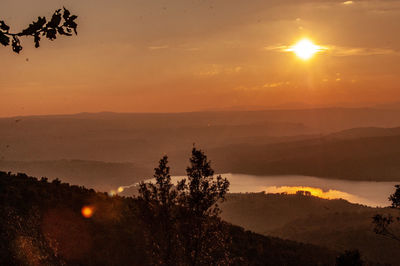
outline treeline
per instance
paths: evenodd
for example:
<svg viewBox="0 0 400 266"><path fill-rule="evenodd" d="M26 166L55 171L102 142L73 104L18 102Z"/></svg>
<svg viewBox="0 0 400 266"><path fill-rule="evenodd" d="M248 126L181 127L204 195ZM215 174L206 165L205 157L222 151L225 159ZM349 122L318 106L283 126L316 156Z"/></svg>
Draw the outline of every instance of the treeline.
<svg viewBox="0 0 400 266"><path fill-rule="evenodd" d="M0 260L2 265L334 265L336 254L324 248L259 235L222 221L219 217L218 203L223 200L228 189L228 181L220 177L216 177L206 156L199 150L193 149L190 165L187 169L188 177L175 186L171 184L166 156L161 160L159 167L155 169L155 184L141 184L140 194L138 198L114 196L77 186L62 183L57 179L51 182L44 178L38 179L21 174L0 173ZM92 211L85 218L81 213L84 206Z"/></svg>

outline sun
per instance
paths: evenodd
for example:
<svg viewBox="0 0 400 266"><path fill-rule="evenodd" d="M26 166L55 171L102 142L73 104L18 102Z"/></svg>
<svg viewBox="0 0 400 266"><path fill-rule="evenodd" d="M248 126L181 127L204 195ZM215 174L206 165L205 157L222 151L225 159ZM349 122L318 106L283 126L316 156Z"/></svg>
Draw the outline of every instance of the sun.
<svg viewBox="0 0 400 266"><path fill-rule="evenodd" d="M286 50L296 54L296 56L303 60L308 60L313 57L316 53L320 52L326 49L326 48L316 45L310 40L305 38L299 41L288 49Z"/></svg>

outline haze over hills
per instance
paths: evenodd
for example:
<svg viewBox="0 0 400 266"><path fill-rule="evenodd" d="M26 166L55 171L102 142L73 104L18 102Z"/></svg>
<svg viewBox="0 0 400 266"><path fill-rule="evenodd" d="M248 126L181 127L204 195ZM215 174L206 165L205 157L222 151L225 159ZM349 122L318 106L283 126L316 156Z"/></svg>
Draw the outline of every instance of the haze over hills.
<svg viewBox="0 0 400 266"><path fill-rule="evenodd" d="M322 109L218 112L176 113L163 114L117 113L84 113L72 115L37 116L5 118L0 118L0 169L5 171L22 172L38 176L58 177L73 184L82 184L102 190L121 185L129 185L152 175L152 171L163 154L170 156L172 175L183 175L187 164L187 158L193 143L206 151L218 173L229 172L263 175L296 174L360 180L397 181L400 177L400 157L398 152L400 143L400 111L365 108L329 108Z"/></svg>

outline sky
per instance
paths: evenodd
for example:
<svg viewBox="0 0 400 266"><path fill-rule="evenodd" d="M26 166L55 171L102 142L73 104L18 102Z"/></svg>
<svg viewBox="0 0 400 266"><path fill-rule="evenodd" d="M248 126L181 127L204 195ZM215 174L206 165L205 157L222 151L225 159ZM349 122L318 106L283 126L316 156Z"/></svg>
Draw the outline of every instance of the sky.
<svg viewBox="0 0 400 266"><path fill-rule="evenodd" d="M21 39L24 50L18 55L13 53L10 47L0 47L0 58L2 66L0 73L0 116L112 111L117 112L181 112L205 110L226 110L234 108L296 108L300 106L363 106L400 101L400 0L363 1L297 0L117 0L110 1L102 0L44 0L29 1L0 0L0 19L11 25L11 31L20 31L38 16L51 16L54 10L64 6L78 16L78 36L60 38L52 42L43 39L40 49L35 49L31 38ZM326 49L305 62L286 49L303 38L307 38Z"/></svg>

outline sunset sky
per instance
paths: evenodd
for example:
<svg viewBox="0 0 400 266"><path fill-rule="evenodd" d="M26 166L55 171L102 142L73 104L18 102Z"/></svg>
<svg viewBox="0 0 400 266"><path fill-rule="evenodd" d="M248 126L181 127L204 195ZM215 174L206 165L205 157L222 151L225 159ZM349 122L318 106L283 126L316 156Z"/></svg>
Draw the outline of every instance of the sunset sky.
<svg viewBox="0 0 400 266"><path fill-rule="evenodd" d="M12 27L12 31L20 31L38 16L51 16L54 10L65 6L73 13L78 15L78 36L58 39L53 42L43 40L39 49L34 49L32 38L21 39L24 49L20 55L14 54L9 47L0 47L1 68L0 77L0 116L110 111L119 112L169 112L226 109L234 107L261 108L312 106L361 106L400 101L400 0L364 1L344 1L254 0L250 1L236 0L106 0L42 0L30 1L0 0L0 18ZM307 38L325 49L305 62L286 49L303 38Z"/></svg>

